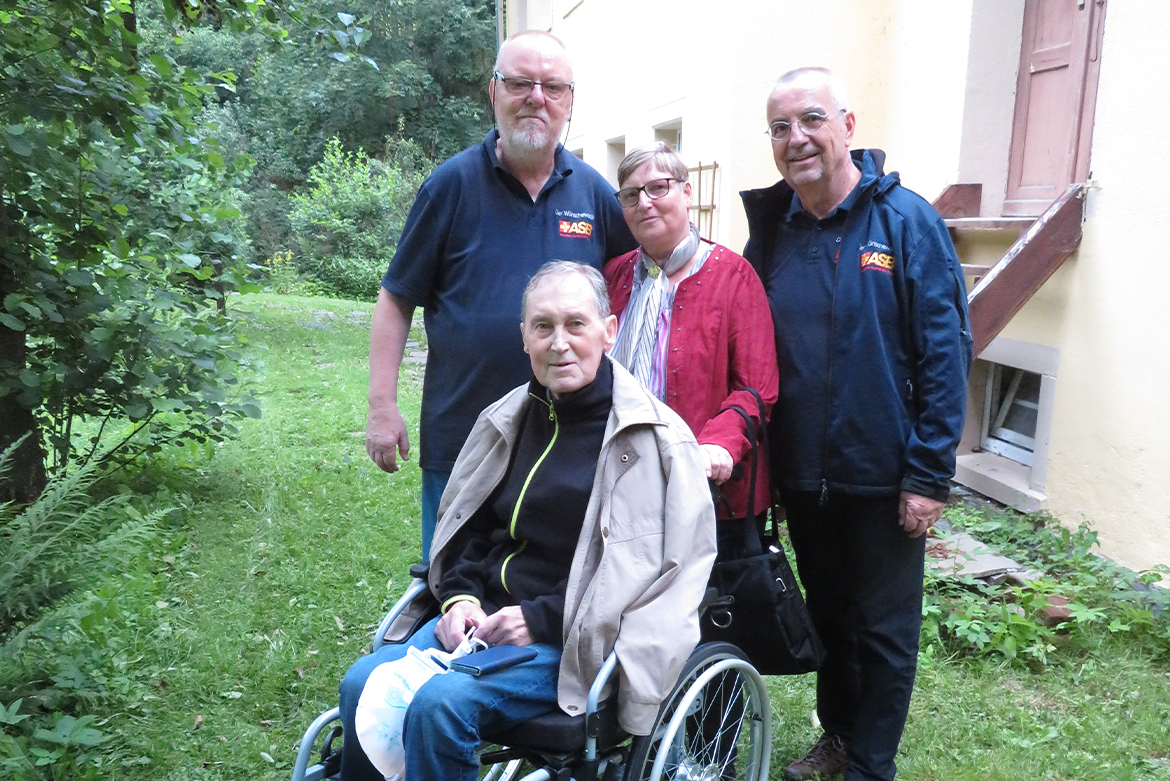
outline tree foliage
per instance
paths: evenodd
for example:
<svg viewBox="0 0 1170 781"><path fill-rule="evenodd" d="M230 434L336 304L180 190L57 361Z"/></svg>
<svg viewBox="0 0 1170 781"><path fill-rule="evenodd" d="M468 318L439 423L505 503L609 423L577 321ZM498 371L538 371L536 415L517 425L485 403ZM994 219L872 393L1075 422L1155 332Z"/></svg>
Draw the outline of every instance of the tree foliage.
<svg viewBox="0 0 1170 781"><path fill-rule="evenodd" d="M221 438L232 431L232 418L259 414L259 407L239 390L239 371L247 365L236 348L240 342L222 308L223 294L244 285L248 245L240 208L252 161L246 154L225 157L211 125L198 122L206 102L234 89L234 74L188 68L161 48L145 46L140 24L144 20L171 35L192 25L213 24L227 34L254 36L269 46L289 45L286 24L296 23L343 55L362 33L351 17L332 25L292 3L261 4L244 0L155 0L16 0L0 11L0 170L4 188L0 200L0 343L0 448L31 429L44 428L57 467L74 455L87 459L100 452L103 436L115 433L115 457L123 458L177 439ZM19 457L12 494L27 500L38 492L39 437ZM89 440L78 444L76 422L89 421Z"/></svg>
<svg viewBox="0 0 1170 781"><path fill-rule="evenodd" d="M306 189L311 168L323 159L328 141L336 137L345 150L365 149L380 155L387 137L411 141L430 159L441 160L480 140L493 121L486 91L495 49L494 4L491 0L352 0L346 9L360 21L346 41L360 41L362 56L304 46L266 47L257 35L239 36L205 26L184 34L179 42L161 41L179 62L206 73L232 69L237 77L234 92L218 91L219 107L205 115L219 126L219 137L232 151L248 153L257 163L246 186L249 233L261 258L287 250L293 240L288 216L292 209L291 194ZM290 29L290 40L305 42L314 34L310 28ZM323 9L330 4L319 0L310 5Z"/></svg>

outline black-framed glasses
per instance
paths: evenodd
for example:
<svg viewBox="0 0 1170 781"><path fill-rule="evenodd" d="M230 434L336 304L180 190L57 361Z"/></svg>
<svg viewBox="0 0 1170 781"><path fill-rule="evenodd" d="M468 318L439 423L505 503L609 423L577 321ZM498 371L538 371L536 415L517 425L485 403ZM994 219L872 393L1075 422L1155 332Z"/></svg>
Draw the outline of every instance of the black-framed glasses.
<svg viewBox="0 0 1170 781"><path fill-rule="evenodd" d="M555 100L559 100L574 91L575 83L567 83L555 81L542 82L518 77L505 77L499 71L494 71L494 77L502 84L509 95L516 97L524 97L530 94L538 84L546 97Z"/></svg>
<svg viewBox="0 0 1170 781"><path fill-rule="evenodd" d="M813 111L807 112L799 117L795 123L805 135L811 135L815 133L832 117L840 113L846 113L846 109L841 109L829 115ZM777 120L772 122L766 132L772 140L779 141L786 140L791 134L792 123L786 120Z"/></svg>
<svg viewBox="0 0 1170 781"><path fill-rule="evenodd" d="M625 188L618 191L614 194L622 208L628 208L638 205L640 198L640 193L645 192L648 198L652 200L657 200L668 194L670 190L670 183L681 181L673 178L664 178L651 181L640 187L634 188Z"/></svg>

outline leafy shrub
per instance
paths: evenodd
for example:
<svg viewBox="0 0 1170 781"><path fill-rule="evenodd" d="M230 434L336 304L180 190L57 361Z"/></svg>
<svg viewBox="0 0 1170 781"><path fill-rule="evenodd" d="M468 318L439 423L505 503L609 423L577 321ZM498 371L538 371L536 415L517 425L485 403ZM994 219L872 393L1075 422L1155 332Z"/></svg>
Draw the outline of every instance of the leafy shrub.
<svg viewBox="0 0 1170 781"><path fill-rule="evenodd" d="M116 437L117 458L132 457L178 439L221 439L232 432L231 418L260 412L255 403L239 397L234 326L221 312L225 293L242 288L250 249L240 208L252 162L245 154L225 159L220 144L193 119L218 86L231 88L231 74L199 74L163 54L138 52L133 5L119 4L120 13L75 0L17 0L14 11L0 13L0 127L8 142L0 146L0 236L0 409L0 420L22 419L16 427L0 427L0 446L31 430L30 442L48 442L56 469L110 450L100 438ZM94 440L79 444L74 437L87 420ZM14 478L42 454L23 455ZM179 10L168 3L172 21Z"/></svg>
<svg viewBox="0 0 1170 781"><path fill-rule="evenodd" d="M0 505L0 638L6 635L19 623L34 620L44 608L79 585L113 568L126 554L156 536L157 517L142 517L119 496L94 504L86 493L95 476L96 461L69 473L59 472L36 501L22 509L11 503ZM0 476L7 472L18 442L0 454Z"/></svg>
<svg viewBox="0 0 1170 781"><path fill-rule="evenodd" d="M102 752L109 737L86 712L114 702L135 701L134 692L146 688L128 652L123 617L117 601L119 586L108 578L114 570L128 577L143 549L157 541L163 510L142 516L121 495L94 503L88 495L97 467L95 461L68 474L59 471L36 501L20 510L13 504L0 505L0 650L0 777L18 779L96 778L96 768L104 762ZM0 454L0 474L8 468L19 442ZM84 584L97 584L76 599L64 599Z"/></svg>
<svg viewBox="0 0 1170 781"><path fill-rule="evenodd" d="M131 635L149 630L133 612L122 611L120 586L108 581L100 587L62 605L0 645L0 777L17 781L75 778L80 779L98 778L97 769L109 765L109 752L114 740L106 719L99 720L91 713L125 709L141 719L144 703L150 699L149 668L141 664L141 653L131 656ZM122 763L150 760L142 756Z"/></svg>
<svg viewBox="0 0 1170 781"><path fill-rule="evenodd" d="M948 509L948 517L982 541L1037 573L1039 577L1024 584L989 585L971 578L946 578L927 567L923 613L923 645L941 644L945 651L962 655L995 656L1030 665L1047 665L1056 658L1090 646L1103 636L1125 634L1152 655L1170 656L1170 593L1156 586L1166 568L1137 574L1093 553L1098 537L1086 524L1073 531L1046 514L1023 516L1008 512L995 516L966 514ZM1046 614L1056 596L1068 601L1066 617L1051 621Z"/></svg>
<svg viewBox="0 0 1170 781"><path fill-rule="evenodd" d="M326 145L324 157L311 171L309 193L294 195L290 223L300 250L296 260L299 269L319 282L330 293L339 297L368 300L376 295L379 281L392 257L407 214L426 171L418 162L422 155L407 142L391 148L404 163L384 162L366 156L360 148L356 153L345 151L336 137Z"/></svg>

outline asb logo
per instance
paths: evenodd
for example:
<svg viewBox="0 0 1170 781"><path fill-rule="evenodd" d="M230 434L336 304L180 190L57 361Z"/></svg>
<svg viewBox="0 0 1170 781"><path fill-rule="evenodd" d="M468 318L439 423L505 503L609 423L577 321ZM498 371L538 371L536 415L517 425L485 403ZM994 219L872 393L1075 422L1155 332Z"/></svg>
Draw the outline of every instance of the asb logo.
<svg viewBox="0 0 1170 781"><path fill-rule="evenodd" d="M591 238L593 227L592 223L584 220L577 221L565 220L558 220L559 236L573 238L583 238L587 239Z"/></svg>
<svg viewBox="0 0 1170 781"><path fill-rule="evenodd" d="M862 271L871 270L875 270L882 271L888 274L892 274L894 263L894 257L890 254L873 251L871 252L863 252L860 257L860 266Z"/></svg>

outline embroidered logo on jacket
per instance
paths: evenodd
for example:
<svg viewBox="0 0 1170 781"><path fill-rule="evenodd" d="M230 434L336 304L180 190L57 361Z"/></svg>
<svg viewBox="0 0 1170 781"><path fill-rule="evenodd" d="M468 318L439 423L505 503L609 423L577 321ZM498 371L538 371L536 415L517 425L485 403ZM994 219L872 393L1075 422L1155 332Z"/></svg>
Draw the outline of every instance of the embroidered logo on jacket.
<svg viewBox="0 0 1170 781"><path fill-rule="evenodd" d="M876 241L869 241L861 248L860 267L862 271L876 270L892 275L895 261L889 246Z"/></svg>
<svg viewBox="0 0 1170 781"><path fill-rule="evenodd" d="M872 269L886 272L892 274L894 260L892 256L888 254L875 252L866 252L861 254L861 268L863 271Z"/></svg>
<svg viewBox="0 0 1170 781"><path fill-rule="evenodd" d="M593 231L593 224L585 220L574 221L570 220L558 220L559 233L560 237L581 238L590 239Z"/></svg>

